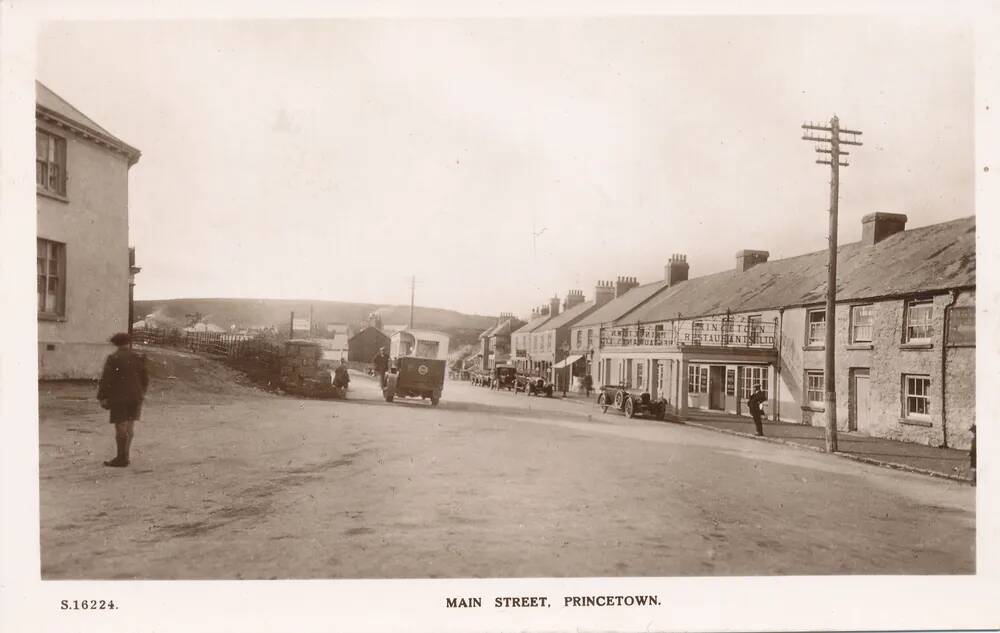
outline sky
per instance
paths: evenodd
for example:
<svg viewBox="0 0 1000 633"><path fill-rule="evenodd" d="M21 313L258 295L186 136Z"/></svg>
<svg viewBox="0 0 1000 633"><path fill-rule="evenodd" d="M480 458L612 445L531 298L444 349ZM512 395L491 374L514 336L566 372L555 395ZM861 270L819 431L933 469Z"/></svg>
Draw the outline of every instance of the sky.
<svg viewBox="0 0 1000 633"><path fill-rule="evenodd" d="M692 277L732 269L738 249L769 250L772 260L826 248L829 168L815 163L814 145L801 140L801 123L839 116L842 126L863 131L863 147L851 147L850 166L841 170L839 240L859 240L862 216L877 211L907 213L911 228L973 215L973 37L968 25L932 17L646 17L611 18L262 20L49 22L39 32L37 78L111 132L143 152L130 174L130 238L141 266L135 298L242 297L409 303L410 276L416 276L416 303L480 314L526 313L549 298L579 288L591 300L596 282L627 274L644 283L660 280L671 253L686 253Z"/></svg>

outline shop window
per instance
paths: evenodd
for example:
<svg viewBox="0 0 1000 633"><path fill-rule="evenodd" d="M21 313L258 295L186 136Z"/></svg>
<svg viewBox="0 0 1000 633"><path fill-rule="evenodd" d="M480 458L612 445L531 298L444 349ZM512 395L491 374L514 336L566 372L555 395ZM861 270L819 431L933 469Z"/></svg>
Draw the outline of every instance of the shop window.
<svg viewBox="0 0 1000 633"><path fill-rule="evenodd" d="M903 401L904 417L909 419L924 420L930 420L930 377L923 375L903 375Z"/></svg>
<svg viewBox="0 0 1000 633"><path fill-rule="evenodd" d="M753 385L760 384L762 391L769 394L768 368L757 366L745 366L742 368L743 374L743 379L741 391L743 400L748 399L753 392Z"/></svg>
<svg viewBox="0 0 1000 633"><path fill-rule="evenodd" d="M933 304L931 300L915 300L907 302L906 311L905 343L930 343L933 333Z"/></svg>
<svg viewBox="0 0 1000 633"><path fill-rule="evenodd" d="M726 396L735 396L736 392L736 369L727 369L726 376Z"/></svg>
<svg viewBox="0 0 1000 633"><path fill-rule="evenodd" d="M636 387L640 389L644 388L644 362L637 362L635 365L635 381Z"/></svg>

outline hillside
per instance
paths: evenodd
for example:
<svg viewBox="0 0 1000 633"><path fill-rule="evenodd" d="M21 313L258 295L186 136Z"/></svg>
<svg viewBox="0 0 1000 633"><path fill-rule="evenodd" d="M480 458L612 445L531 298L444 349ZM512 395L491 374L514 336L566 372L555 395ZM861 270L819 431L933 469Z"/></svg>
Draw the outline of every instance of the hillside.
<svg viewBox="0 0 1000 633"><path fill-rule="evenodd" d="M295 312L296 317L308 318L311 307L316 324L341 323L356 326L366 321L371 312L378 311L384 325L407 324L409 320L409 306L327 301L274 300L270 299L210 299L136 300L135 305L136 321L152 314L159 320L182 326L187 323L187 315L201 313L204 321L228 330L233 324L237 328L274 326L287 329L291 312ZM496 317L464 314L456 311L416 306L414 310L414 327L444 331L450 334L456 343L475 340L479 333L495 324Z"/></svg>

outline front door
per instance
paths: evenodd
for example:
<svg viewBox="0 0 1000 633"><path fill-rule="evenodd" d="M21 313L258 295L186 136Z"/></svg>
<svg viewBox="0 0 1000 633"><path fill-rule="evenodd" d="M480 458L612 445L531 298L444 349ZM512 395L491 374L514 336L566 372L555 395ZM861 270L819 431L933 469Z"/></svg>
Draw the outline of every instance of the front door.
<svg viewBox="0 0 1000 633"><path fill-rule="evenodd" d="M724 392L725 386L725 366L710 366L709 389L709 408L716 410L723 410L725 406Z"/></svg>
<svg viewBox="0 0 1000 633"><path fill-rule="evenodd" d="M867 433L870 427L870 369L854 369L853 402L853 415L851 421L851 430Z"/></svg>

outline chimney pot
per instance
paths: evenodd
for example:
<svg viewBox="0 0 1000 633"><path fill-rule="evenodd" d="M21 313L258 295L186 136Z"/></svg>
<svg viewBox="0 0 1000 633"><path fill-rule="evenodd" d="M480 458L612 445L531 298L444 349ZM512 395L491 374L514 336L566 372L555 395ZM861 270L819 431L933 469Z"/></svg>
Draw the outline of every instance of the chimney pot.
<svg viewBox="0 0 1000 633"><path fill-rule="evenodd" d="M689 266L686 260L686 256L675 253L670 256L670 258L664 269L664 279L667 283L668 287L673 286L687 280L689 276Z"/></svg>
<svg viewBox="0 0 1000 633"><path fill-rule="evenodd" d="M908 219L905 214L876 212L867 215L862 218L862 243L867 246L872 246L897 233L904 231Z"/></svg>

